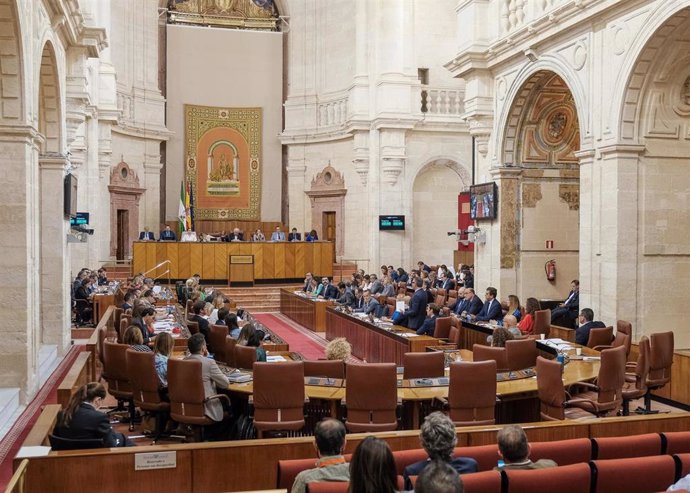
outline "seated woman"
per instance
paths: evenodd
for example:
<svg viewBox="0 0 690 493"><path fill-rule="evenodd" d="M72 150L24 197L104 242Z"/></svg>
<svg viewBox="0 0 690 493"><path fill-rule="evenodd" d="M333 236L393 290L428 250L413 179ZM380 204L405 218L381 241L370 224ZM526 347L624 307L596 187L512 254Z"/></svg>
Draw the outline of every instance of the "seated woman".
<svg viewBox="0 0 690 493"><path fill-rule="evenodd" d="M136 351L141 352L151 352L151 349L146 345L144 345L142 335L139 327L134 325L130 325L126 330L123 337L123 343L128 345Z"/></svg>
<svg viewBox="0 0 690 493"><path fill-rule="evenodd" d="M252 323L247 323L241 330L237 344L243 346L256 347L256 362L267 362L266 351L261 346L261 341L260 337Z"/></svg>
<svg viewBox="0 0 690 493"><path fill-rule="evenodd" d="M132 314L133 318L131 324L138 327L141 332L142 339L142 343L146 345L154 334L153 323L155 320L155 310L153 307L147 306L139 302L136 302Z"/></svg>
<svg viewBox="0 0 690 493"><path fill-rule="evenodd" d="M487 341L491 346L496 347L505 347L505 342L508 340L513 340L514 336L509 330L503 327L499 327L494 330L493 335L488 337Z"/></svg>
<svg viewBox="0 0 690 493"><path fill-rule="evenodd" d="M352 348L350 343L343 337L339 337L334 339L327 343L325 350L325 355L327 360L336 360L347 361L350 357Z"/></svg>
<svg viewBox="0 0 690 493"><path fill-rule="evenodd" d="M104 447L113 447L131 446L135 445L122 434L113 431L108 416L104 413L98 410L106 396L106 389L101 383L91 382L80 387L71 397L65 410L59 412L56 425L53 434L58 437L75 440L84 439L102 439Z"/></svg>
<svg viewBox="0 0 690 493"><path fill-rule="evenodd" d="M238 339L240 335L240 328L238 324L238 316L234 313L228 313L225 317L225 324L228 328L228 335L234 339Z"/></svg>
<svg viewBox="0 0 690 493"><path fill-rule="evenodd" d="M172 352L174 345L174 340L171 334L164 332L156 337L154 352L154 362L157 375L162 389L166 389L166 396L168 384L167 376L168 360Z"/></svg>
<svg viewBox="0 0 690 493"><path fill-rule="evenodd" d="M307 235L305 239L305 241L310 242L316 241L318 240L318 236L316 231L313 228Z"/></svg>
<svg viewBox="0 0 690 493"><path fill-rule="evenodd" d="M358 445L353 454L350 464L350 481L348 492L353 493L397 493L397 472L394 457L387 443L383 440L369 435Z"/></svg>
<svg viewBox="0 0 690 493"><path fill-rule="evenodd" d="M252 236L252 241L266 241L265 236L262 232L261 229L257 229Z"/></svg>
<svg viewBox="0 0 690 493"><path fill-rule="evenodd" d="M535 322L534 315L537 310L540 310L540 306L539 301L535 298L531 297L526 300L525 314L518 324L519 329L523 335L528 335L533 333Z"/></svg>
<svg viewBox="0 0 690 493"><path fill-rule="evenodd" d="M508 295L508 307L507 314L513 315L517 321L521 321L522 313L519 298L515 295Z"/></svg>

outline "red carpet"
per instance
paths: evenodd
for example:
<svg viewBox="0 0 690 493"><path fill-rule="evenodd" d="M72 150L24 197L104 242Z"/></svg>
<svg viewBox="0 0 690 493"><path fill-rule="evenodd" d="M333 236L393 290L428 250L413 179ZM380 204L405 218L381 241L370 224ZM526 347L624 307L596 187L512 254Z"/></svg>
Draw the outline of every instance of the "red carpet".
<svg viewBox="0 0 690 493"><path fill-rule="evenodd" d="M81 351L85 350L85 346L73 346L22 414L0 443L0 489L4 490L13 473L12 465L13 459L36 421L44 405L57 403L57 388L64 377L71 367L77 356Z"/></svg>
<svg viewBox="0 0 690 493"><path fill-rule="evenodd" d="M324 357L324 348L327 341L321 337L305 328L302 327L286 317L280 314L274 314L264 313L262 314L253 314L254 318L273 331L288 343L291 351L295 351L300 353L308 360L316 360Z"/></svg>

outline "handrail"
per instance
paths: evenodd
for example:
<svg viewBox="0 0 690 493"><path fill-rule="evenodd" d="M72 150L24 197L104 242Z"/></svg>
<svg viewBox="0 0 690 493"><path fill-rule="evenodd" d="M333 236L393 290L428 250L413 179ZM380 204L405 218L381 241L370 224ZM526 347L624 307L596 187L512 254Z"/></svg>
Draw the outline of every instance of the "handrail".
<svg viewBox="0 0 690 493"><path fill-rule="evenodd" d="M142 274L145 276L151 272L166 264L171 264L171 262L168 258L168 260L165 260L153 267L147 271Z"/></svg>
<svg viewBox="0 0 690 493"><path fill-rule="evenodd" d="M168 264L168 268L162 274L158 276L153 279L154 281L167 274L168 285L168 289L172 288L171 287L171 281L170 272L171 260L167 259L148 270L149 271L144 272L144 276L157 269L167 264Z"/></svg>
<svg viewBox="0 0 690 493"><path fill-rule="evenodd" d="M167 274L168 284L168 288L169 290L171 286L171 282L170 269L166 269L162 274L158 276L153 279L154 281L157 280Z"/></svg>
<svg viewBox="0 0 690 493"><path fill-rule="evenodd" d="M23 459L7 485L4 493L23 493L25 490L25 482L26 472L28 467L29 461L28 459Z"/></svg>

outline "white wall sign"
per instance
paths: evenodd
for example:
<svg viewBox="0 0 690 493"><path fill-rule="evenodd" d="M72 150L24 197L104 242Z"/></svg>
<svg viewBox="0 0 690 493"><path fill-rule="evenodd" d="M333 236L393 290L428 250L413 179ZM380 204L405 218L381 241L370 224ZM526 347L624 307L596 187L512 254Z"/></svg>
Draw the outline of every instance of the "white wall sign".
<svg viewBox="0 0 690 493"><path fill-rule="evenodd" d="M169 451L167 452L141 453L135 454L135 471L144 470L174 468L176 467L176 451Z"/></svg>

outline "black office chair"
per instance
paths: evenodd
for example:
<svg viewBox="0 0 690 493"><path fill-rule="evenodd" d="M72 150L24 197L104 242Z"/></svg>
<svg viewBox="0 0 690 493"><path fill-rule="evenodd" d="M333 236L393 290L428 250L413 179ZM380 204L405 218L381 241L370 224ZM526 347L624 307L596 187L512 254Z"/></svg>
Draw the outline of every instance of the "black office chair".
<svg viewBox="0 0 690 493"><path fill-rule="evenodd" d="M53 450L70 450L104 448L104 443L102 439L73 439L63 438L49 433L49 441L50 445Z"/></svg>
<svg viewBox="0 0 690 493"><path fill-rule="evenodd" d="M91 304L88 300L84 299L73 299L73 309L75 316L75 325L79 326L83 326L93 324L93 309Z"/></svg>

